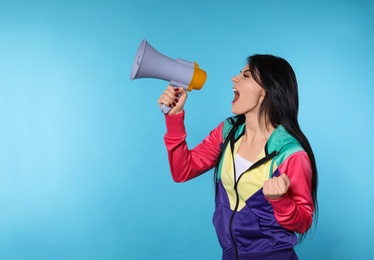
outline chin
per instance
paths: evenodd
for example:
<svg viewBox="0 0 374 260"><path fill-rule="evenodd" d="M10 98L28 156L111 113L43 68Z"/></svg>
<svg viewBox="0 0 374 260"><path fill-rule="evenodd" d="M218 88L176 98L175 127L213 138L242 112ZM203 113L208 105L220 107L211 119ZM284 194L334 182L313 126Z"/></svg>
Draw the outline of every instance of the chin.
<svg viewBox="0 0 374 260"><path fill-rule="evenodd" d="M236 110L233 108L232 107L231 112L236 115L240 115L242 113L240 113Z"/></svg>

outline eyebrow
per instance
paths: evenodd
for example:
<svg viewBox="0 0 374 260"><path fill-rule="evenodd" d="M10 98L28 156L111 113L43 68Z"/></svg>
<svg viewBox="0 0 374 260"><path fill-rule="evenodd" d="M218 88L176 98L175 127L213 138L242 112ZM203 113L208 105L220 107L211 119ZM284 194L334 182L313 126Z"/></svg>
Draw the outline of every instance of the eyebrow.
<svg viewBox="0 0 374 260"><path fill-rule="evenodd" d="M250 69L246 69L248 70L240 71L240 73L251 72L251 70Z"/></svg>

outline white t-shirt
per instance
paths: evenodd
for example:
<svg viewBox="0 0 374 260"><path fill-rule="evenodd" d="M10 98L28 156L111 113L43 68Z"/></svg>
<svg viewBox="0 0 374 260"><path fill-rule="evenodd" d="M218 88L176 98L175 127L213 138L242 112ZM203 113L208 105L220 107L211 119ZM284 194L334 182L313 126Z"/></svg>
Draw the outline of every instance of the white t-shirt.
<svg viewBox="0 0 374 260"><path fill-rule="evenodd" d="M235 157L235 161L236 178L236 182L242 174L250 167L253 165L253 162L251 162L243 158L237 153Z"/></svg>

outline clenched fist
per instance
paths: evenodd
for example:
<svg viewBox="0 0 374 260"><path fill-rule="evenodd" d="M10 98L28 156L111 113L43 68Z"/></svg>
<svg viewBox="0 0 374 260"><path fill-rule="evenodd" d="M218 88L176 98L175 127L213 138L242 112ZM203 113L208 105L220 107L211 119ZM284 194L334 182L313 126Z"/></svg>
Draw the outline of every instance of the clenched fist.
<svg viewBox="0 0 374 260"><path fill-rule="evenodd" d="M264 182L263 188L263 192L266 197L273 200L278 199L287 193L289 187L291 183L290 179L288 178L286 174L282 173L284 174L281 174L277 177L270 178Z"/></svg>

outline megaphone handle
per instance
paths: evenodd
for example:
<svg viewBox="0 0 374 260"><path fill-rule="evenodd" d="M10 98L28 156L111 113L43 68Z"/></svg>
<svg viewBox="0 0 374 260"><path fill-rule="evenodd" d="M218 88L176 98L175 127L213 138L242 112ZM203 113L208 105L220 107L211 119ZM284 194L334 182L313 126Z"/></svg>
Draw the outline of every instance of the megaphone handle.
<svg viewBox="0 0 374 260"><path fill-rule="evenodd" d="M161 112L165 113L163 114L168 114L169 112L173 107L169 107L163 104L161 108Z"/></svg>

